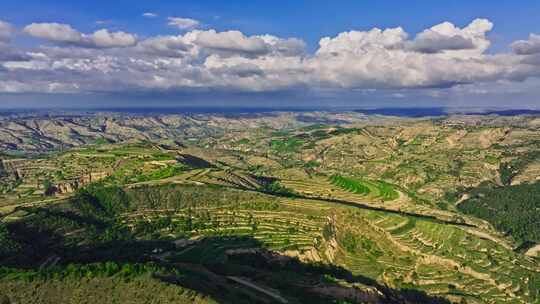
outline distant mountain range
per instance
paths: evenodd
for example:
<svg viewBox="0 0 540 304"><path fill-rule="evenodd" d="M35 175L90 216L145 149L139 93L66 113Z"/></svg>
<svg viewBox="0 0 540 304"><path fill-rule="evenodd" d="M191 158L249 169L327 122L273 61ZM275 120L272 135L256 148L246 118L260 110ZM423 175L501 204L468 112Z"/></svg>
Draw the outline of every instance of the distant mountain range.
<svg viewBox="0 0 540 304"><path fill-rule="evenodd" d="M294 113L311 112L325 112L332 113L355 112L370 115L397 116L398 117L424 117L454 115L495 115L504 116L527 115L540 115L540 109L526 108L503 108L491 107L487 108L479 107L355 107L351 106L345 107L203 107L192 106L190 107L128 107L106 108L72 109L0 109L0 117L43 116L83 116L99 114L132 115L149 115L147 116L178 114L181 115L196 115L203 114L222 115L227 117L239 115L256 115L280 112L290 112Z"/></svg>
<svg viewBox="0 0 540 304"><path fill-rule="evenodd" d="M539 110L485 110L473 109L465 110L438 108L387 108L341 111L306 111L298 109L294 111L282 111L278 109L231 108L224 112L214 113L208 108L157 108L153 109L125 108L94 111L65 111L49 112L12 110L0 112L0 151L7 153L42 153L99 142L150 141L163 141L182 142L226 133L232 130L244 130L250 128L271 128L276 130L299 127L312 124L341 125L391 120L432 118L455 119L467 124L512 125L526 126L537 123L536 116L540 114ZM483 119L477 121L474 116L482 115ZM528 115L526 119L517 115ZM486 119L486 115L493 116Z"/></svg>

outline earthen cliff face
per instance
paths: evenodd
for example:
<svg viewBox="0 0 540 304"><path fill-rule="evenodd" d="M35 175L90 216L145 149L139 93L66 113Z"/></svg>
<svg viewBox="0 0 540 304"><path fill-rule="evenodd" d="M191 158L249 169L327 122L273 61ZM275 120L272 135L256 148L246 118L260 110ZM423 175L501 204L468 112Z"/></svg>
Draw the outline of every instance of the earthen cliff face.
<svg viewBox="0 0 540 304"><path fill-rule="evenodd" d="M94 172L96 173L91 173L84 175L79 178L58 183L55 185L56 193L61 194L65 194L74 192L80 188L92 182L98 181L110 175L108 172Z"/></svg>

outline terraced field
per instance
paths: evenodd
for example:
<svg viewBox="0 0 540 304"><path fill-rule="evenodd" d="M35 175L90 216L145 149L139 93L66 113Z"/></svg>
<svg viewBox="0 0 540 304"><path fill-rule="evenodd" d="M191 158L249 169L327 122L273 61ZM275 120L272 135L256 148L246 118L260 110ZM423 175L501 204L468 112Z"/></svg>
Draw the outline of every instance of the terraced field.
<svg viewBox="0 0 540 304"><path fill-rule="evenodd" d="M332 184L336 185L346 190L357 194L369 196L375 199L379 199L383 201L390 201L395 200L399 198L399 194L392 185L383 181L375 181L357 180L349 178L344 177L339 175L334 175L329 178Z"/></svg>
<svg viewBox="0 0 540 304"><path fill-rule="evenodd" d="M452 124L449 120L390 123L374 126L361 122L343 127L327 124L279 129L256 129L242 128L214 137L196 138L189 144L168 145L145 141L122 144L105 142L35 158L11 158L2 163L0 206L0 290L26 286L39 295L39 284L53 288L50 278L77 277L72 286L83 285L85 280L114 282L127 277L142 285L185 294L194 301L233 303L364 303L539 303L540 265L538 259L524 254L533 244L518 241L516 231L498 231L499 225L461 212L460 204L471 204L484 198L478 188L495 195L501 190L521 189L514 183L525 183L522 188L534 187L537 143L527 140L533 129L506 132L497 127ZM24 296L12 291L15 300L24 302ZM25 277L42 282L37 285L20 279ZM528 220L526 227L536 227L534 220Z"/></svg>
<svg viewBox="0 0 540 304"><path fill-rule="evenodd" d="M536 293L538 289L538 279L531 280L530 271L538 271L537 264L502 246L468 233L461 227L444 225L430 221L395 215L391 216L375 212L362 213L348 216L360 225L347 228L357 232L364 238L368 238L374 245L358 247L360 253L343 250L338 260L357 273L371 273L388 284L395 286L411 285L433 294L460 295L472 301L479 298L486 302L526 303L529 295Z"/></svg>
<svg viewBox="0 0 540 304"><path fill-rule="evenodd" d="M125 215L127 224L135 230L147 223L155 222L165 218L170 222L169 226L162 230L163 236L174 239L197 236L234 236L243 237L248 236L259 241L267 248L280 251L293 250L301 251L309 250L321 243L321 232L326 219L310 215L303 216L296 213L271 211L261 211L249 209L234 209L226 208L198 209L192 209L190 215L185 211L172 214L170 212L155 210L151 212ZM169 228L185 222L189 216L193 229L187 236L183 227L179 233Z"/></svg>

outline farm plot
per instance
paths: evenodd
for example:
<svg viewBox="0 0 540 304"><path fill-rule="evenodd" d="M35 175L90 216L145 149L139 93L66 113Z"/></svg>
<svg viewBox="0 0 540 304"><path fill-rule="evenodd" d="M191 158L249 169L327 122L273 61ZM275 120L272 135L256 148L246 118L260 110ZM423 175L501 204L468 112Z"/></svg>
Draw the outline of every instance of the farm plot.
<svg viewBox="0 0 540 304"><path fill-rule="evenodd" d="M349 192L357 194L369 196L375 199L379 199L383 201L390 201L395 200L399 198L399 194L392 185L383 181L378 181L358 180L344 177L340 175L334 175L330 177L331 183Z"/></svg>
<svg viewBox="0 0 540 304"><path fill-rule="evenodd" d="M491 240L483 239L458 226L445 224L434 221L379 211L362 210L354 212L350 211L335 221L342 224L337 229L339 246L335 262L342 265L354 273L363 274L397 288L407 286L414 286L431 294L462 297L469 301L476 302L480 297L487 303L528 303L535 298L538 291L538 271L534 271L535 263L527 260L518 254Z"/></svg>
<svg viewBox="0 0 540 304"><path fill-rule="evenodd" d="M209 209L192 211L184 210L173 214L157 211L126 218L134 231L141 231L157 233L166 238L178 238L198 236L204 236L208 237L221 236L249 237L258 240L261 244L270 249L279 251L290 250L309 250L320 243L321 231L325 222L325 218L282 211L223 209L219 208ZM165 221L167 225L157 225L152 229L144 230L140 228L138 228Z"/></svg>
<svg viewBox="0 0 540 304"><path fill-rule="evenodd" d="M456 226L443 225L427 220L417 220L409 218L405 220L395 217L391 219L382 219L375 223L387 231L388 231L393 239L403 246L408 248L422 258L417 261L414 284L431 293L460 293L475 295L481 295L483 299L492 301L496 303L502 299L509 302L512 298L517 303L526 303L529 295L534 294L536 287L528 283L538 275L525 269L533 265L511 251L492 241L483 239L468 233ZM427 267L439 267L438 275L434 277L432 272L424 273L423 270Z"/></svg>

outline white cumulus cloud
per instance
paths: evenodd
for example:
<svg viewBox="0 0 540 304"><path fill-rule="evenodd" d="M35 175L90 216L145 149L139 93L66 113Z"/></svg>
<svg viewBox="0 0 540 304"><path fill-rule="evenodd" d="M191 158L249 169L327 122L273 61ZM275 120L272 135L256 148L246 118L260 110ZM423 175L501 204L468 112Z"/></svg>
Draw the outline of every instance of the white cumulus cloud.
<svg viewBox="0 0 540 304"><path fill-rule="evenodd" d="M447 51L471 50L481 54L490 46L490 42L486 36L487 33L492 30L493 25L488 19L476 19L466 27L461 29L449 22L445 22L419 33L413 41L409 45L410 48L416 51L428 53L434 53Z"/></svg>
<svg viewBox="0 0 540 304"><path fill-rule="evenodd" d="M511 45L515 53L521 55L528 55L540 53L540 35L532 34L531 34L528 40L523 40L517 41L515 42Z"/></svg>
<svg viewBox="0 0 540 304"><path fill-rule="evenodd" d="M126 47L135 45L138 39L134 35L119 31L120 32L110 32L106 29L101 29L88 36L89 40L97 47L101 47L105 48L112 47Z"/></svg>
<svg viewBox="0 0 540 304"><path fill-rule="evenodd" d="M0 41L9 41L12 37L13 33L14 35L15 30L11 24L7 22L0 20Z"/></svg>
<svg viewBox="0 0 540 304"><path fill-rule="evenodd" d="M193 29L199 26L199 21L190 18L170 17L168 19L168 25L177 28L181 30L188 30Z"/></svg>
<svg viewBox="0 0 540 304"><path fill-rule="evenodd" d="M34 37L48 40L57 42L72 43L77 43L81 41L83 37L81 33L74 29L69 25L65 24L53 23L32 23L24 28L24 32Z"/></svg>
<svg viewBox="0 0 540 304"><path fill-rule="evenodd" d="M102 29L90 34L84 34L76 30L69 25L56 23L32 23L24 28L24 32L36 38L44 39L53 42L82 47L97 48L108 48L127 47L135 45L137 42L137 36L132 34L126 33L121 31L115 32L110 32L106 29Z"/></svg>
<svg viewBox="0 0 540 304"><path fill-rule="evenodd" d="M262 38L253 36L249 37L245 36L244 34L238 31L217 32L213 29L208 31L202 31L197 33L197 37L195 43L201 47L219 51L223 51L238 52L250 54L261 54L269 51L268 45Z"/></svg>
<svg viewBox="0 0 540 304"><path fill-rule="evenodd" d="M461 29L448 22L442 23L420 33L412 40L408 39L409 35L401 27L383 30L375 28L369 31L354 31L342 33L333 38L327 37L320 40L320 47L315 56L307 61L310 67L317 72L312 74L317 82L324 86L361 89L379 88L450 87L457 84L488 80L497 77L509 77L508 64L484 53L491 44L485 34L493 27L490 21L478 18L466 27Z"/></svg>
<svg viewBox="0 0 540 304"><path fill-rule="evenodd" d="M142 14L143 17L150 18L154 18L158 17L158 14L150 12L146 12Z"/></svg>
<svg viewBox="0 0 540 304"><path fill-rule="evenodd" d="M34 37L51 41L53 45L32 48L0 46L0 80L5 91L82 92L130 92L134 91L185 92L198 91L265 92L305 90L318 93L381 92L397 100L412 91L425 92L426 96L446 96L449 88L471 88L470 92L481 87L495 87L497 83L516 83L540 77L540 36L532 35L526 40L512 43L513 52L494 54L487 52L490 45L488 34L494 25L487 19L477 19L462 28L447 21L412 36L400 27L384 29L375 28L363 31L353 30L320 39L318 49L310 53L301 39L279 37L267 34L251 35L236 31L197 30L198 20L172 17L169 21L173 26L186 31L176 35L158 35L140 39L134 34L103 29L90 33L82 33L68 25L56 23L34 23L24 27L24 32Z"/></svg>

